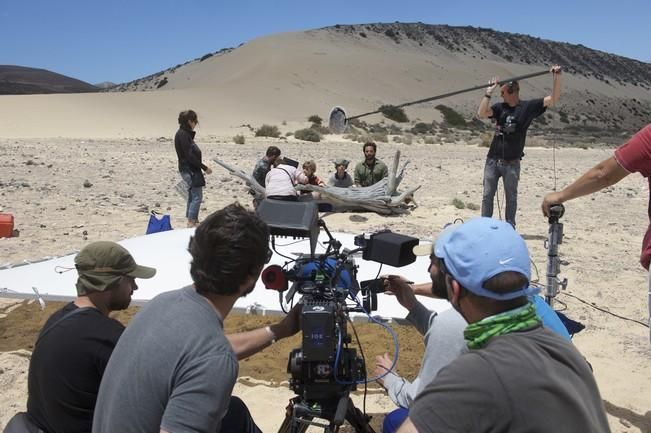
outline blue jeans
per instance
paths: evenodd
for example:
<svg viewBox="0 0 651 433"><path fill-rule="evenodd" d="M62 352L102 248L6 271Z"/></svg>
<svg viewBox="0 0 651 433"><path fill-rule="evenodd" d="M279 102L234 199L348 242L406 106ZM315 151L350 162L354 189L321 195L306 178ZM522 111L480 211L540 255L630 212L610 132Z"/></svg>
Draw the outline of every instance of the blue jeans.
<svg viewBox="0 0 651 433"><path fill-rule="evenodd" d="M192 175L188 172L180 172L183 179L189 186L188 192L188 196L186 210L186 219L191 220L198 221L198 218L200 207L202 200L202 195L203 187L192 187Z"/></svg>
<svg viewBox="0 0 651 433"><path fill-rule="evenodd" d="M517 191L520 174L520 160L506 162L502 160L487 158L484 169L483 192L481 211L481 215L487 217L492 217L493 213L493 203L495 194L497 190L499 178L502 177L504 188L506 205L505 210L505 218L508 223L515 227L515 220L517 208Z"/></svg>

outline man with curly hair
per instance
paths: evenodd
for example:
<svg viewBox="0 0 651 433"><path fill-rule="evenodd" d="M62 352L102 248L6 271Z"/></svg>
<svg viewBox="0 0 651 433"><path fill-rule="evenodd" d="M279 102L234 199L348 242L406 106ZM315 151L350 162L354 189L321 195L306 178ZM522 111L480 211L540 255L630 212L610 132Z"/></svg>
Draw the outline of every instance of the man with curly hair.
<svg viewBox="0 0 651 433"><path fill-rule="evenodd" d="M165 293L154 298L135 316L117 345L107 367L100 389L93 425L93 433L124 432L260 432L242 400L231 395L238 373L238 360L250 356L282 338L290 336L299 331L299 309L295 308L281 321L273 325L246 332L228 335L224 333L223 322L237 300L252 291L263 267L270 257L268 226L254 213L237 204L232 204L207 217L199 226L190 241L188 249L192 257L190 271L194 285Z"/></svg>

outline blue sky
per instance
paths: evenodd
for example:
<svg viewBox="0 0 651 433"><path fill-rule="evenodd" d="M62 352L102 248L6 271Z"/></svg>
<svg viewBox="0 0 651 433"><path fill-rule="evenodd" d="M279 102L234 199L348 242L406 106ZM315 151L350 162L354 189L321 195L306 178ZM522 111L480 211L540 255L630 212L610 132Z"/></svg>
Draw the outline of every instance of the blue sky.
<svg viewBox="0 0 651 433"><path fill-rule="evenodd" d="M574 43L651 63L650 29L651 5L650 0L591 1L579 2L551 0L534 2L505 0L494 2L415 0L338 0L302 1L288 0L230 1L208 0L158 0L154 1L126 0L0 0L0 63L42 68L93 83L104 81L125 82L151 74L221 48L234 47L257 37L280 32L305 30L339 24L358 24L376 22L421 22L431 24L467 25L492 28L496 30L528 34L546 39Z"/></svg>

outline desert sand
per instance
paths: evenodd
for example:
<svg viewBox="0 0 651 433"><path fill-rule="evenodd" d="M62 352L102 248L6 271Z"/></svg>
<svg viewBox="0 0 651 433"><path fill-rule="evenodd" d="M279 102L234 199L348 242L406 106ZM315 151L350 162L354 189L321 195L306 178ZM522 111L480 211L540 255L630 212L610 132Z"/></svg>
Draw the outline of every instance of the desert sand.
<svg viewBox="0 0 651 433"><path fill-rule="evenodd" d="M19 237L0 240L0 263L13 263L72 252L97 239L118 240L144 234L150 208L172 215L173 226L183 227L185 204L172 187L179 180L172 141L173 124L152 139L0 139L2 154L11 156L0 161L0 211L15 214ZM566 292L559 296L557 305L569 316L587 326L573 341L592 365L614 432L651 432L651 366L648 361L651 354L648 328L598 311L568 295L573 295L619 315L645 322L646 314L647 275L638 264L639 247L647 222L648 185L640 176L632 175L605 191L567 204L564 241L558 250L566 263L560 273L570 281ZM444 225L458 218L466 219L478 215L479 210L459 209L451 203L455 198L467 204L480 205L483 162L487 148L478 147L478 138L455 142L444 138L431 145L414 139L413 144L379 143L378 157L389 163L397 149L402 152L402 161L411 161L401 187L422 186L415 196L418 207L405 216L385 217L373 214L333 214L325 217L329 229L357 234L384 228L432 240ZM329 173L337 156L356 161L362 158L361 145L336 136L318 144L286 139L254 139L249 132L244 145L233 144L230 136L207 135L200 127L196 136L207 163L215 170L208 178L200 217L236 200L251 206L244 184L210 161L215 157L249 171L268 145L278 145L284 154L298 160L315 159L321 176ZM553 156L555 152L557 186L562 187L598 161L610 156L611 148L548 148L529 146L523 161L519 196L518 229L528 242L538 279L543 283L547 255L544 244L548 226L539 209L543 194L554 187ZM1 367L0 372L0 427L15 411L24 408L29 351L41 324L57 305L52 303L43 314L34 304L24 305L9 301L0 320ZM249 405L265 431L274 431L282 420L282 408L291 394L284 383L287 354L297 341L285 341L243 363L237 392ZM416 331L405 327L400 336L407 353L399 371L410 377L416 374L422 345ZM392 403L376 388L371 390L367 402L368 413L383 413L393 408ZM376 339L364 347L368 357L390 349L389 340ZM231 317L232 329L245 329L259 323ZM535 137L530 138L530 145L542 142Z"/></svg>

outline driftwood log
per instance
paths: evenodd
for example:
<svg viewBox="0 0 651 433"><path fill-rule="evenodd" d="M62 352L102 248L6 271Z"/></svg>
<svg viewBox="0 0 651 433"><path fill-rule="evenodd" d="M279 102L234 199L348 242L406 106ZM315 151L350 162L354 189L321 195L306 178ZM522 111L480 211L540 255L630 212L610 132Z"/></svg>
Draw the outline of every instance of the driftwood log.
<svg viewBox="0 0 651 433"><path fill-rule="evenodd" d="M405 213L418 206L414 199L414 194L421 186L413 187L401 193L397 190L404 176L409 161L406 161L398 171L400 151L397 150L392 165L389 169L388 176L375 184L367 187L359 187L341 188L329 186L323 187L311 185L297 185L296 189L300 191L307 191L318 192L320 197L317 202L332 204L334 212L357 211L370 211L385 215L400 214ZM235 168L215 157L214 161L235 176L243 180L254 193L256 198L260 199L264 198L265 190L250 174L240 169Z"/></svg>

